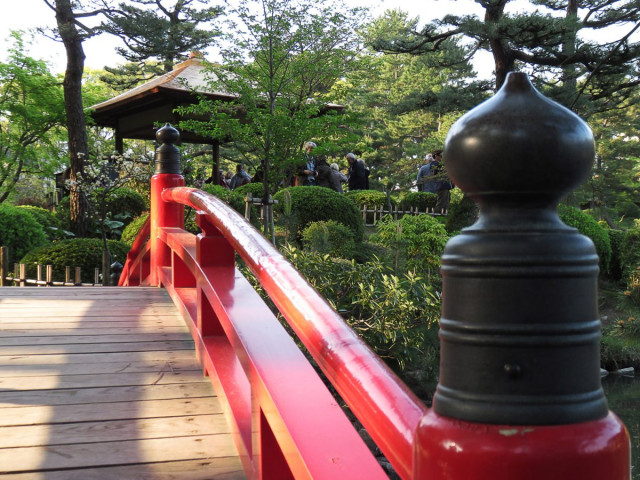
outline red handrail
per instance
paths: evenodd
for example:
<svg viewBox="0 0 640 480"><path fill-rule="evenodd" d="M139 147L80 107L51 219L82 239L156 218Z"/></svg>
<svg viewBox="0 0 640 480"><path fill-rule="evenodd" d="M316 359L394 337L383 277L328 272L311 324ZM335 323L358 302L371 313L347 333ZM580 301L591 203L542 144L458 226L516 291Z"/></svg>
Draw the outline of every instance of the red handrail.
<svg viewBox="0 0 640 480"><path fill-rule="evenodd" d="M245 262L326 375L402 478L411 478L413 469L414 437L419 421L428 410L424 405L346 324L337 312L322 298L284 257L253 227L221 200L197 189L180 187L167 189L162 192L163 201L188 205L204 213Z"/></svg>
<svg viewBox="0 0 640 480"><path fill-rule="evenodd" d="M139 263L137 260L141 252L145 250L146 243L150 233L150 222L151 216L149 215L143 224L139 232L134 241L130 250L127 254L127 258L119 279L118 286L130 286L129 282L134 273L130 270L132 266Z"/></svg>

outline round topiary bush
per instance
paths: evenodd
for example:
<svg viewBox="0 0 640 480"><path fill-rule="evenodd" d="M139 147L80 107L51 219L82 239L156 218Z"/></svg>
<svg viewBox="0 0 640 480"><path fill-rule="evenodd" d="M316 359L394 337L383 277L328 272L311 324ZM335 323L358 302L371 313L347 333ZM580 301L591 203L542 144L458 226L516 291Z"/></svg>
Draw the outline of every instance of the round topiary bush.
<svg viewBox="0 0 640 480"><path fill-rule="evenodd" d="M125 187L121 187L106 194L105 203L106 212L110 213L111 217L120 219L125 225L134 218L140 216L147 208L144 198L136 191ZM94 194L92 199L95 208L99 212L99 196L102 194L99 188Z"/></svg>
<svg viewBox="0 0 640 480"><path fill-rule="evenodd" d="M457 232L473 224L477 220L479 213L478 205L470 198L465 195L458 201L451 201L447 215L445 227L450 234Z"/></svg>
<svg viewBox="0 0 640 480"><path fill-rule="evenodd" d="M386 193L375 190L353 190L343 194L348 198L354 202L359 207L365 206L370 207L386 207L388 206ZM391 198L392 206L394 205L394 200Z"/></svg>
<svg viewBox="0 0 640 480"><path fill-rule="evenodd" d="M51 241L66 237L62 227L62 223L58 217L45 208L27 205L21 205L16 208L26 211L43 227L44 232L50 242Z"/></svg>
<svg viewBox="0 0 640 480"><path fill-rule="evenodd" d="M302 236L302 232L311 222L333 220L347 226L353 232L356 243L362 241L364 230L364 226L361 214L354 203L343 195L328 188L320 187L304 187L291 187L278 191L273 198L278 201L275 207L275 211L281 214L288 208L285 204L285 192L289 192L291 211L294 218L292 229L299 240Z"/></svg>
<svg viewBox="0 0 640 480"><path fill-rule="evenodd" d="M609 236L605 228L601 225L592 217L578 209L564 204L558 204L558 214L561 220L570 227L574 227L582 234L590 238L594 244L598 255L600 259L600 267L602 272L608 272L612 251Z"/></svg>
<svg viewBox="0 0 640 480"><path fill-rule="evenodd" d="M0 246L4 246L8 247L9 253L9 262L12 263L23 256L30 250L45 244L49 242L42 226L27 209L2 204L0 207Z"/></svg>
<svg viewBox="0 0 640 480"><path fill-rule="evenodd" d="M302 231L302 243L305 248L309 250L324 254L328 254L334 257L347 259L351 259L355 256L356 246L353 233L347 226L332 220L326 221L313 222Z"/></svg>
<svg viewBox="0 0 640 480"><path fill-rule="evenodd" d="M42 246L29 251L19 262L27 265L27 277L32 278L36 276L36 264L53 265L53 281L65 281L65 266L81 268L82 282L92 283L94 279L94 269L102 267L102 254L103 244L101 239L91 238L73 238ZM123 242L108 239L108 243L112 262L118 261L124 265L130 246Z"/></svg>
<svg viewBox="0 0 640 480"><path fill-rule="evenodd" d="M146 212L141 215L137 217L126 226L123 230L121 238L122 242L130 246L132 245L140 230L146 221L149 216L149 212Z"/></svg>
<svg viewBox="0 0 640 480"><path fill-rule="evenodd" d="M425 211L427 209L431 209L435 207L437 200L437 196L435 193L425 192L408 192L401 200L401 205L402 209L416 208L421 211Z"/></svg>
<svg viewBox="0 0 640 480"><path fill-rule="evenodd" d="M237 187L233 192L242 196L243 200L247 193L251 193L254 198L262 198L264 193L264 187L262 182L253 182Z"/></svg>

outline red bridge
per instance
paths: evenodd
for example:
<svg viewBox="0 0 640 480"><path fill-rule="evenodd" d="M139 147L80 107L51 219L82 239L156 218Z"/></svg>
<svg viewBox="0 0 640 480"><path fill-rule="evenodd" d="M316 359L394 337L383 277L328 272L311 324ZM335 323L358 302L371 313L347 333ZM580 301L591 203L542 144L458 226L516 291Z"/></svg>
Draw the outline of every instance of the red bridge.
<svg viewBox="0 0 640 480"><path fill-rule="evenodd" d="M195 344L195 355L202 372L209 377L227 419L219 434L202 431L166 442L145 461L142 453L133 454L116 436L96 446L47 446L30 450L0 445L0 472L11 478L225 478L346 480L389 478L312 365L236 265L236 254L246 263L315 363L402 479L467 480L630 479L629 438L623 425L607 408L599 386L595 312L587 312L588 321L572 321L571 308L539 305L541 318L560 314L560 320L546 323L536 317L534 331L510 318L529 315L532 282L547 298L567 296L564 285L589 291L597 268L590 246L548 212L565 191L581 180L574 173L566 184L540 187L530 180L527 188L497 185L503 178L478 179L468 158L484 161L483 142L510 152L491 135L505 137L504 124L516 136L530 118L500 122L490 117L506 103L509 111L521 112L509 102L534 102L527 110L547 120L532 133L534 144L552 135L563 159L563 148L572 149L571 161L590 156L588 129L542 102L522 76L512 76L491 106L471 111L451 133L445 149L454 181L481 204L481 221L447 247L443 261L444 286L441 377L433 409L427 409L259 232L219 199L185 186L177 167L176 131L167 126L159 132L158 168L152 180L150 220L134 243L120 281L127 289L93 289L111 295L122 290L124 298L159 297L144 286L164 287L181 315ZM16 395L3 379L0 385L0 405L17 418L43 399ZM557 361L558 355L564 355L568 373L555 384L544 381L531 385L532 363L548 373L545 361ZM184 205L195 208L201 232L197 237L183 230ZM3 345L2 372L25 353ZM101 447L114 458L108 462L87 461L76 464L57 459L99 457ZM184 424L186 403L174 401L164 409ZM100 318L113 316L111 303L105 300L91 306ZM199 391L197 404L218 402L212 392ZM182 385L199 384L186 362L179 372L192 379ZM13 294L1 296L2 323L8 322L6 306ZM507 155L498 172L509 170L513 158ZM512 150L516 156L535 149L528 145ZM522 249L530 237L536 240L526 256ZM502 307L504 298L517 298L518 304ZM164 307L153 303L153 315L162 316ZM228 454L232 439L238 461ZM73 407L64 407L66 418L74 416ZM176 354L157 354L160 363ZM184 342L184 338L167 333L173 342ZM134 467L132 457L143 459L142 466ZM11 292L40 291L45 289L15 289ZM575 371L588 371L575 381ZM54 348L50 368L56 370ZM496 379L489 377L498 364ZM167 352L181 348L172 343Z"/></svg>

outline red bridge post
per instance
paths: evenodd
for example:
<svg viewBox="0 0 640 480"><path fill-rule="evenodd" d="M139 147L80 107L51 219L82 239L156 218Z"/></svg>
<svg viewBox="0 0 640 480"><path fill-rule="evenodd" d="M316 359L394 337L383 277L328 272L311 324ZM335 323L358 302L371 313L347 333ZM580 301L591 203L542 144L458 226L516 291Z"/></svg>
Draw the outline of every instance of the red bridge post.
<svg viewBox="0 0 640 480"><path fill-rule="evenodd" d="M495 96L463 116L450 130L443 155L452 180L481 207L479 221L448 242L442 259L443 301L441 325L441 372L433 409L424 416L416 433L415 478L434 480L628 480L630 476L629 436L622 422L608 410L600 381L599 348L601 327L597 310L598 257L591 241L562 223L556 213L557 203L588 176L594 157L594 141L589 127L575 114L538 94L525 74L511 73L502 89Z"/></svg>
<svg viewBox="0 0 640 480"><path fill-rule="evenodd" d="M168 188L184 186L184 179L181 174L180 165L180 150L174 145L180 140L179 132L168 123L157 131L156 135L157 141L162 145L156 150L155 159L156 166L155 173L151 179L150 232L150 267L149 284L159 286L160 282L158 272L159 268L171 265L171 251L165 244L158 239L158 229L164 227L173 227L184 228L184 206L177 203L163 201L161 197L162 191Z"/></svg>

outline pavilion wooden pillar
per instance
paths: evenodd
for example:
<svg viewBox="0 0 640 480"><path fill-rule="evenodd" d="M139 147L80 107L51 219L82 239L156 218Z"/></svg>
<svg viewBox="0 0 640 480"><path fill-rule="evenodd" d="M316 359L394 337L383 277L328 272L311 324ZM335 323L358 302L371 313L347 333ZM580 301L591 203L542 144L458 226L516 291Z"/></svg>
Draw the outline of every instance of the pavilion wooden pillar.
<svg viewBox="0 0 640 480"><path fill-rule="evenodd" d="M124 153L123 143L123 139L122 135L118 126L116 126L115 131L115 148L117 152L121 155Z"/></svg>
<svg viewBox="0 0 640 480"><path fill-rule="evenodd" d="M214 140L212 144L212 171L211 175L212 179L212 183L215 185L220 185L220 145L218 140Z"/></svg>

